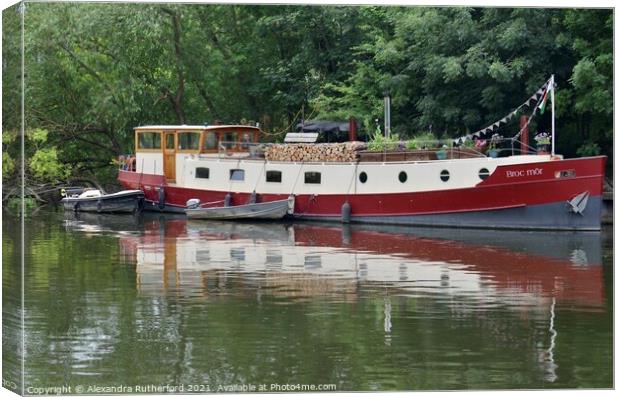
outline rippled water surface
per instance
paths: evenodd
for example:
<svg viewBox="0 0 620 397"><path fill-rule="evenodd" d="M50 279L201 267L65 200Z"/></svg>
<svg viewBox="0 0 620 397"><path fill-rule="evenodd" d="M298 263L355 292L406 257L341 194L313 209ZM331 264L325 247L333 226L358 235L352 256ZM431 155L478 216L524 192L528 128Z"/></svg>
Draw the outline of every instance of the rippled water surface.
<svg viewBox="0 0 620 397"><path fill-rule="evenodd" d="M26 220L25 317L25 388L52 386L93 386L180 385L199 385L197 391L218 391L223 386L288 384L329 385L339 391L552 388L608 388L612 386L612 252L611 229L600 233L555 233L345 226L339 224L283 223L242 224L187 221L183 218L151 214L135 217L42 211ZM3 222L4 379L14 379L20 336L13 327L20 322L17 291L20 275L19 220L6 215Z"/></svg>

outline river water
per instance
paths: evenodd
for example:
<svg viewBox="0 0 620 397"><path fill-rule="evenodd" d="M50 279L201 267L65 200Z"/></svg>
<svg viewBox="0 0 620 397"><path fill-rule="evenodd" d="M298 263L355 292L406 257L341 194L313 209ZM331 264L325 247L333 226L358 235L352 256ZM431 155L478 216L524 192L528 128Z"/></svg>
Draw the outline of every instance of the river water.
<svg viewBox="0 0 620 397"><path fill-rule="evenodd" d="M319 388L339 391L493 389L612 388L613 249L611 228L599 233L489 231L304 223L214 223L157 214L133 216L78 214L43 209L26 220L25 247L25 393L33 394L45 387L65 387L61 393L162 392L204 392L258 390L277 391ZM20 232L18 219L5 214L3 221L3 381L17 381L21 338L19 331Z"/></svg>

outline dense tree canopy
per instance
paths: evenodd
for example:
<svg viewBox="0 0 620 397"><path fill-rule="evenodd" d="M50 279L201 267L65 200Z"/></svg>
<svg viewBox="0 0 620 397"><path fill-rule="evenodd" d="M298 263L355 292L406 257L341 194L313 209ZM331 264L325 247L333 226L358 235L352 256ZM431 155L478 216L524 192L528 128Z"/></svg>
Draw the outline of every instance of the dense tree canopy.
<svg viewBox="0 0 620 397"><path fill-rule="evenodd" d="M133 150L132 127L143 124L236 122L258 122L274 138L301 118L358 118L364 130L373 132L376 119L383 119L383 93L392 95L392 127L402 138L431 129L437 136L454 137L484 127L517 107L555 73L557 84L558 151L568 156L602 153L611 155L613 134L612 124L613 14L611 10L507 8L472 8L210 5L142 4L28 3L25 15L26 129L47 131L46 146L64 168L55 174L92 172L113 175L111 158ZM20 14L15 6L3 11L3 169L8 178L19 168L10 162L18 156L15 135L20 123ZM549 129L549 115L534 119L534 129ZM510 123L503 134L511 137L519 128ZM31 158L41 148L30 147Z"/></svg>

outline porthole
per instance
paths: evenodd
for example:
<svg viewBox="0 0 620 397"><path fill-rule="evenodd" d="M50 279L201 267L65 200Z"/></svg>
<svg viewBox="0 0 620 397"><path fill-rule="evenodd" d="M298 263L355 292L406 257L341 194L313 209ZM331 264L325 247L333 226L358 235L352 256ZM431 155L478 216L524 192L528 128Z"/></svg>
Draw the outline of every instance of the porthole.
<svg viewBox="0 0 620 397"><path fill-rule="evenodd" d="M359 181L362 183L366 183L368 178L366 172L361 172L359 175Z"/></svg>
<svg viewBox="0 0 620 397"><path fill-rule="evenodd" d="M407 173L403 171L402 170L399 174L398 178L401 183L405 183L407 179Z"/></svg>
<svg viewBox="0 0 620 397"><path fill-rule="evenodd" d="M450 176L450 175L449 171L445 170L442 170L440 174L440 178L443 182L447 182L449 180Z"/></svg>
<svg viewBox="0 0 620 397"><path fill-rule="evenodd" d="M482 181L483 180L487 179L490 174L488 169L486 168L481 168L479 171L479 177Z"/></svg>

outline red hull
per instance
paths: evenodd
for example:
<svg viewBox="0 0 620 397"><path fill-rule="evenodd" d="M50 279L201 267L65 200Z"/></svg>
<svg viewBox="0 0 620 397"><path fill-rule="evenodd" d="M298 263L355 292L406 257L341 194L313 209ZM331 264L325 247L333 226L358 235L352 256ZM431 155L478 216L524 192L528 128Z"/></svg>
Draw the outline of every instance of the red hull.
<svg viewBox="0 0 620 397"><path fill-rule="evenodd" d="M499 166L492 175L472 188L418 192L375 194L364 194L296 195L295 208L295 216L313 218L340 218L342 206L346 201L350 204L353 218L358 217L382 217L386 218L451 214L496 211L563 203L581 193L587 191L592 199L599 200L603 190L604 170L606 157L597 157L549 161L545 162ZM183 208L188 199L197 198L203 202L222 201L228 192L193 189L166 184L163 176L140 174L134 172L120 171L119 180L127 189L144 189L146 199L159 203L163 196L166 205ZM247 203L250 194L232 192L232 205ZM287 198L288 194L262 194L258 193L261 201L268 201ZM571 172L570 177L556 177L560 172ZM165 195L160 194L161 187L165 190Z"/></svg>

